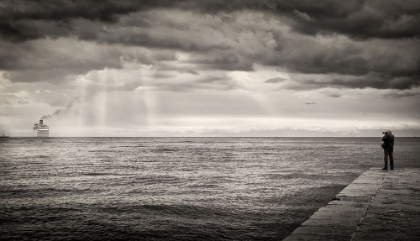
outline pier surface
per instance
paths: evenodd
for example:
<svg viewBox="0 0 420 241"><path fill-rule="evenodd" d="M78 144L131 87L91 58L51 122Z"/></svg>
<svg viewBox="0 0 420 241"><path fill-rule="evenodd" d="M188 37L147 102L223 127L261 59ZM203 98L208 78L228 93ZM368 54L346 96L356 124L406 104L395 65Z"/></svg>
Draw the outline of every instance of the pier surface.
<svg viewBox="0 0 420 241"><path fill-rule="evenodd" d="M349 240L353 241L370 240L420 240L420 169L397 169L388 171L377 168L373 168L365 172L344 189L336 196L336 200L329 202L326 206L321 208L290 235L283 240L285 241L310 240Z"/></svg>

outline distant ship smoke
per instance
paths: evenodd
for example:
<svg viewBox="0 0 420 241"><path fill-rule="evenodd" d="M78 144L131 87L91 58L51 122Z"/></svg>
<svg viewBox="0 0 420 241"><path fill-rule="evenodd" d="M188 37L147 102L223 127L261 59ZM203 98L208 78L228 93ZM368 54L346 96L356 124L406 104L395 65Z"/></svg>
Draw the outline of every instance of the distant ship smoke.
<svg viewBox="0 0 420 241"><path fill-rule="evenodd" d="M70 112L73 107L75 100L72 100L65 108L57 109L57 110L53 112L53 114L47 115L41 116L43 117L39 118L44 120L65 115Z"/></svg>

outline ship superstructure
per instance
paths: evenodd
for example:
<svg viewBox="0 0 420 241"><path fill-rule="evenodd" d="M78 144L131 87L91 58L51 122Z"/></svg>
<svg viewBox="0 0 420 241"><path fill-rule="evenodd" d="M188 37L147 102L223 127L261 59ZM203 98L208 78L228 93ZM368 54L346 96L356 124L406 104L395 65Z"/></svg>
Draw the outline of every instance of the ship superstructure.
<svg viewBox="0 0 420 241"><path fill-rule="evenodd" d="M49 137L49 127L43 123L43 122L42 118L39 122L40 123L35 123L33 129L37 131L37 137Z"/></svg>

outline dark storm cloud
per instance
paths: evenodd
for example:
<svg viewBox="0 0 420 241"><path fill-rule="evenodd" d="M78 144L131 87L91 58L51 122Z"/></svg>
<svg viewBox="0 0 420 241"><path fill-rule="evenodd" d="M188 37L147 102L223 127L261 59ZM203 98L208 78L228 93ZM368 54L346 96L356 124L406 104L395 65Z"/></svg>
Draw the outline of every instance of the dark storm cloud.
<svg viewBox="0 0 420 241"><path fill-rule="evenodd" d="M208 0L202 1L185 0L171 1L166 0L134 1L74 1L62 0L60 1L5 1L0 8L0 33L7 39L18 41L40 37L49 36L48 33L34 33L18 23L30 20L40 20L48 22L59 22L63 24L75 19L83 19L91 21L97 21L112 24L118 22L120 17L135 12L156 9L166 9L170 8L216 14L222 12L230 12L247 9L273 13L284 20L296 31L307 34L314 35L319 32L329 34L340 33L356 38L397 38L420 37L420 2L415 0L407 0L402 3L396 0L390 1L371 0L369 1L361 0L346 2L335 0L312 1L274 0L249 1L243 0L221 1ZM146 33L137 37L137 44L149 44L154 43ZM83 39L96 39L98 32L85 32L78 35ZM162 47L170 47L175 48L180 47L176 43L161 40ZM143 19L137 19L130 24L146 26L151 23ZM127 39L127 45L131 41Z"/></svg>
<svg viewBox="0 0 420 241"><path fill-rule="evenodd" d="M199 75L201 74L197 71L193 70L183 70L179 72L182 73L188 73L194 75Z"/></svg>
<svg viewBox="0 0 420 241"><path fill-rule="evenodd" d="M45 0L47 1L10 0L8 1L2 1L0 8L0 36L5 37L13 41L20 41L33 39L37 37L44 37L41 35L35 35L29 34L14 24L22 20L36 20L59 21L66 21L75 18L82 18L92 20L97 20L109 22L115 22L117 18L118 14L126 14L137 9L128 2L122 2L117 4L113 1L73 1L61 0L53 1Z"/></svg>
<svg viewBox="0 0 420 241"><path fill-rule="evenodd" d="M372 72L377 73L389 74L391 76L414 76L420 74L420 56L420 42L416 40L384 41L366 41L366 43L347 41L338 46L323 44L312 39L285 39L277 40L278 48L263 60L267 65L281 66L293 72L314 74L319 73L335 73L358 76L368 74Z"/></svg>
<svg viewBox="0 0 420 241"><path fill-rule="evenodd" d="M22 0L7 0L2 2L0 12L0 20L11 20L15 21L24 19L41 20L67 20L73 18L84 18L90 20L98 20L108 22L112 22L116 21L116 17L121 14L125 14L145 8L154 1L149 1L145 0L141 1L131 1L121 0L117 1L111 0L42 0L38 1Z"/></svg>
<svg viewBox="0 0 420 241"><path fill-rule="evenodd" d="M3 39L13 42L21 42L27 40L35 39L41 37L38 35L34 35L22 32L22 31L18 29L10 23L4 22L0 22L0 37Z"/></svg>
<svg viewBox="0 0 420 241"><path fill-rule="evenodd" d="M251 61L241 57L234 53L224 52L226 53L212 54L211 56L205 55L200 55L192 58L187 62L199 65L202 68L207 69L230 70L253 71L253 64Z"/></svg>
<svg viewBox="0 0 420 241"><path fill-rule="evenodd" d="M272 78L265 81L265 83L277 83L282 82L288 79L277 77L276 78Z"/></svg>
<svg viewBox="0 0 420 241"><path fill-rule="evenodd" d="M59 83L64 80L66 76L71 75L84 74L92 70L98 69L102 69L106 67L117 68L121 68L121 62L119 56L121 56L121 51L116 48L106 48L90 43L76 43L73 41L63 39L56 41L42 41L28 42L17 44L6 43L0 41L0 56L2 56L0 63L0 69L7 70L5 77L13 81L22 82L31 82L46 81ZM86 54L86 49L92 52L91 54Z"/></svg>
<svg viewBox="0 0 420 241"><path fill-rule="evenodd" d="M335 93L330 93L326 95L333 98L340 98L342 95Z"/></svg>
<svg viewBox="0 0 420 241"><path fill-rule="evenodd" d="M137 61L146 64L155 65L156 69L171 69L196 75L203 70L254 71L254 64L276 66L290 73L301 73L309 76L294 80L309 87L337 86L344 88L379 88L409 89L419 84L420 68L420 48L418 38L420 34L420 2L412 0L400 1L361 0L346 2L338 0L304 1L282 0L264 0L258 1L236 0L229 1L213 0L194 1L190 0L165 1L161 0L137 1L61 1L3 1L0 6L0 34L4 42L0 43L0 69L7 71L5 76L13 81L54 81L68 75L84 74L92 70L108 68L122 68L121 59L128 62ZM62 37L85 41L109 48L91 57L87 57L99 50L86 48L85 55L74 56L72 51L62 55L50 51L68 46L41 46L32 44L37 39L62 41ZM155 52L166 50L161 56L146 56L141 53L121 53L117 46L131 46L151 49ZM338 46L330 46L315 39L322 35L333 38L341 34L350 37ZM191 66L173 66L165 61L176 61L175 51L189 52L192 56L183 62ZM270 25L271 18L291 29L290 33L284 33L275 25ZM313 74L324 75L324 80L310 79ZM262 13L263 17L257 19L250 12ZM239 17L248 14L248 20Z"/></svg>
<svg viewBox="0 0 420 241"><path fill-rule="evenodd" d="M397 98L414 97L420 99L420 93L419 91L407 90L391 90L393 91L384 94L384 96L393 98Z"/></svg>
<svg viewBox="0 0 420 241"><path fill-rule="evenodd" d="M327 86L345 87L350 88L364 88L369 87L377 89L409 89L415 84L413 80L409 80L402 82L396 81L394 82L392 78L391 81L383 81L390 78L380 76L382 75L377 75L371 74L373 75L362 76L364 77L341 78L334 78L329 81ZM309 81L305 83L314 84L320 84L315 81Z"/></svg>
<svg viewBox="0 0 420 241"><path fill-rule="evenodd" d="M407 90L419 86L419 76L403 77L394 77L378 73L372 73L360 76L344 75L330 74L332 75L317 74L313 75L309 74L308 75L302 74L291 74L291 79L297 83L290 83L285 85L284 88L296 90L305 90L318 89L326 87L332 87L340 89L342 88L359 89L368 88L368 87L376 89L384 89Z"/></svg>
<svg viewBox="0 0 420 241"><path fill-rule="evenodd" d="M32 39L37 36L28 34L13 26L13 23L22 20L66 21L80 18L93 21L112 23L117 22L120 16L134 12L156 8L173 8L215 14L221 12L229 12L247 9L261 11L272 12L279 16L286 19L295 30L306 34L327 33L340 33L357 38L397 38L420 37L420 2L416 0L406 0L402 2L397 0L382 1L378 0L356 0L352 1L330 0L313 1L309 0L302 1L286 0L262 0L258 1L236 0L227 1L213 0L196 1L192 0L183 0L171 1L167 0L119 1L98 1L94 0L76 1L62 0L58 1L20 1L3 1L0 10L0 33L14 40Z"/></svg>
<svg viewBox="0 0 420 241"><path fill-rule="evenodd" d="M419 85L420 81L420 43L417 39L397 40L371 40L363 42L345 41L341 43L337 40L334 40L334 44L321 44L325 40L303 39L298 38L296 39L284 39L277 42L279 47L277 51L272 52L260 59L266 65L271 65L281 67L285 69L290 73L296 73L307 74L309 78L304 81L307 84L313 84L319 86L326 86L330 85L351 88L364 88L368 87L381 89L385 88L408 89ZM310 81L310 78L313 74L325 75L322 80ZM337 75L344 78L336 78Z"/></svg>
<svg viewBox="0 0 420 241"><path fill-rule="evenodd" d="M352 1L330 0L313 1L311 0L298 1L292 0L267 0L265 1L230 1L223 5L218 1L206 1L201 7L197 6L200 10L209 12L222 11L231 11L245 9L263 10L273 12L279 16L287 19L294 30L303 33L313 35L317 33L339 33L347 35L354 38L399 38L420 37L420 2L416 0L399 1L399 0L384 1L380 0L356 0Z"/></svg>

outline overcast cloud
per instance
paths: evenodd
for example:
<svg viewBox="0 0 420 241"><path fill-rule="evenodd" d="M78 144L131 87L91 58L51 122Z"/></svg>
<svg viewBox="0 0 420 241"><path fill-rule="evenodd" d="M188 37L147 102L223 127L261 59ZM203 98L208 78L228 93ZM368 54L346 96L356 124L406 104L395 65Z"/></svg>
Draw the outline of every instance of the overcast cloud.
<svg viewBox="0 0 420 241"><path fill-rule="evenodd" d="M56 1L1 1L0 6L0 129L17 136L30 136L33 123L44 116L51 127L51 136L186 136L223 136L266 135L271 132L280 135L343 135L358 136L371 135L372 130L393 129L405 135L420 135L420 27L420 2L416 0L397 1L361 0L346 2L335 0L313 1L271 0L249 1L195 1L189 0L167 1L76 1L60 0ZM304 105L315 101L317 105Z"/></svg>

